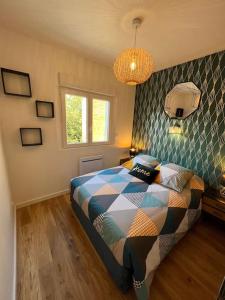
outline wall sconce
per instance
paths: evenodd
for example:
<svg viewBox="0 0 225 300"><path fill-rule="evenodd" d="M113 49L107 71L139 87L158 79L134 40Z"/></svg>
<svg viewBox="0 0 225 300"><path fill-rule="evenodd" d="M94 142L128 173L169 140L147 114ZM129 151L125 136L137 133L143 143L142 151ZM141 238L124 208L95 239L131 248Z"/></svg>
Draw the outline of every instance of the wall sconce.
<svg viewBox="0 0 225 300"><path fill-rule="evenodd" d="M135 148L131 148L130 150L129 148L129 153L131 158L135 157L136 153L136 149Z"/></svg>
<svg viewBox="0 0 225 300"><path fill-rule="evenodd" d="M181 126L177 123L175 124L174 125L169 127L169 134L182 134L183 132L183 128L182 130Z"/></svg>

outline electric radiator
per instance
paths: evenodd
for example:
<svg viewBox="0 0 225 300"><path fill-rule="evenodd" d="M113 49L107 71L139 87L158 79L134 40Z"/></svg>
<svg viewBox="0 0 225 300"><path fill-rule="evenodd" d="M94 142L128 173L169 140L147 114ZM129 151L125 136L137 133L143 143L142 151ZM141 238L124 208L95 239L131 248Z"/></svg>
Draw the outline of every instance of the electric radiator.
<svg viewBox="0 0 225 300"><path fill-rule="evenodd" d="M82 175L96 171L103 169L103 155L98 155L96 156L91 156L80 158L80 161L79 174Z"/></svg>

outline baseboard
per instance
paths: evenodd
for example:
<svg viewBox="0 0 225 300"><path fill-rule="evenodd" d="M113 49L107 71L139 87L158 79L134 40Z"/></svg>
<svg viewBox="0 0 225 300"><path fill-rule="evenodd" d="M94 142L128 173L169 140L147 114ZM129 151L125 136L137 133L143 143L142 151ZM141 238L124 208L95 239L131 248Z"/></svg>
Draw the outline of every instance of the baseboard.
<svg viewBox="0 0 225 300"><path fill-rule="evenodd" d="M56 197L67 194L69 193L69 189L68 189L54 193L39 197L24 201L25 202L21 202L17 204L16 205L17 210L19 208L25 207L36 203L37 203L50 199Z"/></svg>
<svg viewBox="0 0 225 300"><path fill-rule="evenodd" d="M16 205L14 205L14 226L13 231L14 229L13 236L13 287L12 296L12 300L16 300L17 298L17 227L16 210Z"/></svg>

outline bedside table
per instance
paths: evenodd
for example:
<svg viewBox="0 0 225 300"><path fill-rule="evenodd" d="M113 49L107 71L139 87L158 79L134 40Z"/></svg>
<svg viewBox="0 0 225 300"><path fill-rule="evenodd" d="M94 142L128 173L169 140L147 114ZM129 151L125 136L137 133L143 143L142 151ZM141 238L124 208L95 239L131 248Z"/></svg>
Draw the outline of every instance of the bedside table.
<svg viewBox="0 0 225 300"><path fill-rule="evenodd" d="M120 165L121 165L126 162L130 160L132 158L129 157L124 158L120 159Z"/></svg>
<svg viewBox="0 0 225 300"><path fill-rule="evenodd" d="M207 189L203 195L202 210L211 215L225 222L225 198L222 198L218 192L212 189Z"/></svg>

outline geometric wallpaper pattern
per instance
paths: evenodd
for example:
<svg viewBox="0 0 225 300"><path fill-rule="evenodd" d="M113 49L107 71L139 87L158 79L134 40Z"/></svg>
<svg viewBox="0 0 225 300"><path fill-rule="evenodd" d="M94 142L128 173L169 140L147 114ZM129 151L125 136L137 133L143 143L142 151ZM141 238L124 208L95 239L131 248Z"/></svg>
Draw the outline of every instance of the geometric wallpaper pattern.
<svg viewBox="0 0 225 300"><path fill-rule="evenodd" d="M137 86L136 92L132 140L132 146L162 160L173 162L193 170L204 179L205 183L215 188L219 188L221 175L225 170L225 51L223 51L154 73L149 80L142 84ZM164 106L166 95L177 83L192 81L201 91L201 96L199 108L192 114L184 120L178 120L170 119L164 111ZM179 123L183 129L183 135L168 134L168 128L175 123Z"/></svg>

